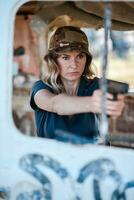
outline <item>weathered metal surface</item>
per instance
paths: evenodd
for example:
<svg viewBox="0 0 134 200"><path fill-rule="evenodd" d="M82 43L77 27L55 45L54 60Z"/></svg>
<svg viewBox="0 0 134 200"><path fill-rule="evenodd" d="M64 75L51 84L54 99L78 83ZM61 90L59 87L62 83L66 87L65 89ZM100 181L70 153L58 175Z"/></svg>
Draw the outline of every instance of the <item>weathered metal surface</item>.
<svg viewBox="0 0 134 200"><path fill-rule="evenodd" d="M47 24L51 23L51 26L61 26L61 22L63 25L63 23L67 25L69 24L79 26L92 27L97 29L102 27L103 25L103 18L104 8L107 1L75 1L64 2L64 1L51 1L44 3L45 2L40 2L34 1L36 2L30 2L29 4L25 4L19 11L18 14L36 14L42 18ZM121 1L120 2L114 1L115 2L111 2L112 10L112 25L113 29L118 30L133 30L134 28L134 4L133 2ZM59 16L63 16L60 19Z"/></svg>

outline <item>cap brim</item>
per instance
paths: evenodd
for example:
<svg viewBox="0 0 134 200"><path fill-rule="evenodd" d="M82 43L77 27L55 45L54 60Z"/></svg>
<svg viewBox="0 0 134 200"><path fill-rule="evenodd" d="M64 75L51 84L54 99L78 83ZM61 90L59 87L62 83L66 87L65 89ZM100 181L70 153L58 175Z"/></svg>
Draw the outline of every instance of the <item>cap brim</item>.
<svg viewBox="0 0 134 200"><path fill-rule="evenodd" d="M73 51L79 51L85 53L92 58L92 54L87 50L84 48L79 48L75 46L70 46L72 47L69 46L65 46L67 47L62 47L55 49L51 50L50 49L44 57L45 61L47 57L53 52L54 53L55 52L56 53L60 53L61 51L61 53Z"/></svg>

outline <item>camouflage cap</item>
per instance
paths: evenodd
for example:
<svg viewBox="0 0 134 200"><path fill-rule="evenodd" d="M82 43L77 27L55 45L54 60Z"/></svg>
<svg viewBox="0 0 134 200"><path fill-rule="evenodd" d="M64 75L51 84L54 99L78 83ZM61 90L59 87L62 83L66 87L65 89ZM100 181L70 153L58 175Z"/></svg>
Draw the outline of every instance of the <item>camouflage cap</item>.
<svg viewBox="0 0 134 200"><path fill-rule="evenodd" d="M49 43L48 53L54 50L57 51L78 50L87 54L91 57L92 57L88 49L88 40L86 35L80 28L76 27L69 26L66 26L58 28L52 36ZM47 56L46 54L45 58Z"/></svg>

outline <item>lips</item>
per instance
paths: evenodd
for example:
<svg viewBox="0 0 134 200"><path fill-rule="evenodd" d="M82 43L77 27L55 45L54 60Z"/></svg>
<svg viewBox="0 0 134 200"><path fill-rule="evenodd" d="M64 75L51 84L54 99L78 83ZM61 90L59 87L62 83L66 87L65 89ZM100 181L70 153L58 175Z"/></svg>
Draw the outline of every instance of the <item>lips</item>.
<svg viewBox="0 0 134 200"><path fill-rule="evenodd" d="M66 74L69 75L73 75L71 76L75 75L78 75L80 73L78 72L70 72Z"/></svg>

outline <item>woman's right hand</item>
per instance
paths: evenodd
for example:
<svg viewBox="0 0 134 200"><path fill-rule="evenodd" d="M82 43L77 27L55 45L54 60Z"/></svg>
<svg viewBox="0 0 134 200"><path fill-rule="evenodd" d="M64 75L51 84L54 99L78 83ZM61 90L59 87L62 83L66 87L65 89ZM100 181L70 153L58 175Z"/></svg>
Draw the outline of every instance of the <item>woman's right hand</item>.
<svg viewBox="0 0 134 200"><path fill-rule="evenodd" d="M124 103L124 95L119 95L117 96L117 100L115 101L113 101L113 95L109 93L107 93L106 96L107 97L106 104L106 111L107 115L113 116L117 117L120 116L123 110L125 104ZM101 105L102 91L100 90L95 90L91 98L92 110L93 113L101 113L102 109Z"/></svg>

